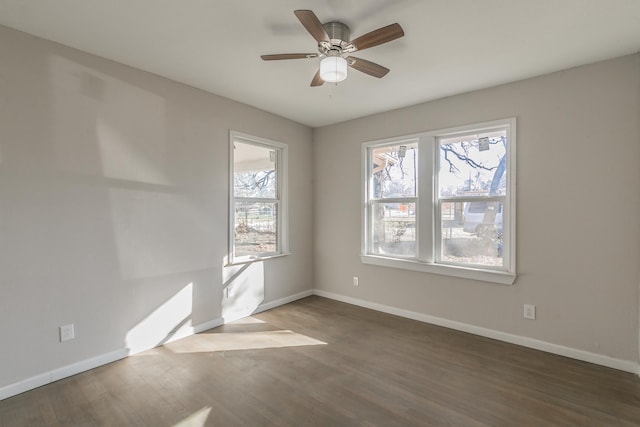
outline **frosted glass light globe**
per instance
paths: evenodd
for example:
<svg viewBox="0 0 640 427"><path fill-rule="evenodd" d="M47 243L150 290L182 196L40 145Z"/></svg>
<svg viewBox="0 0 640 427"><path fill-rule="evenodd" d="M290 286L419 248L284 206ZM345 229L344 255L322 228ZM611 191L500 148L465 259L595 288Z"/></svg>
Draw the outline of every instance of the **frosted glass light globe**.
<svg viewBox="0 0 640 427"><path fill-rule="evenodd" d="M334 83L344 81L347 77L347 61L340 56L329 56L321 60L320 67L320 76L325 82Z"/></svg>

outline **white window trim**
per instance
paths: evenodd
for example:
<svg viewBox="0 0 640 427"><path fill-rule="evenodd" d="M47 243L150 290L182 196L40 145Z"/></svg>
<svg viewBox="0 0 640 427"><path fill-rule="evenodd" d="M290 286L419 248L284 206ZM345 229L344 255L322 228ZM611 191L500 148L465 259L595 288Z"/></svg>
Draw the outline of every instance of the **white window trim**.
<svg viewBox="0 0 640 427"><path fill-rule="evenodd" d="M361 234L361 262L366 264L410 270L469 279L508 285L513 284L516 278L516 161L516 118L498 120L430 131L362 143L361 154L362 191L361 196L362 215ZM504 205L503 228L508 229L508 236L505 243L508 247L504 270L488 269L463 265L435 263L436 246L441 243L435 241L434 237L437 233L436 227L441 226L435 220L438 206L436 197L437 179L436 173L439 148L437 138L467 132L477 132L506 126L509 144L507 155L507 183L508 193ZM417 237L417 257L413 258L390 257L369 253L370 247L369 225L370 219L368 196L371 187L370 178L369 149L390 144L400 144L412 140L419 140L419 145L433 148L419 150L418 173L419 179L417 191L419 204L416 217Z"/></svg>
<svg viewBox="0 0 640 427"><path fill-rule="evenodd" d="M288 145L283 143L231 130L229 134L229 189L228 242L227 265L245 264L290 255L289 248L289 232L288 226L289 222L288 195ZM273 253L255 256L234 257L235 215L234 180L234 140L241 140L246 143L264 147L270 147L277 148L278 158L276 162L277 186L276 190L278 195L277 199L277 241L276 245L279 250Z"/></svg>

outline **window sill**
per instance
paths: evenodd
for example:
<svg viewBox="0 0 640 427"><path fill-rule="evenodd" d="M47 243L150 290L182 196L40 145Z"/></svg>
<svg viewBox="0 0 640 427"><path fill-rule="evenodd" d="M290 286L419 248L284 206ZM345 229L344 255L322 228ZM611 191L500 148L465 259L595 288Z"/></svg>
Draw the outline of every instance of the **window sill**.
<svg viewBox="0 0 640 427"><path fill-rule="evenodd" d="M271 259L284 257L292 254L288 252L288 253L271 254L263 256L243 257L239 259L234 260L225 264L225 267L246 264L263 261Z"/></svg>
<svg viewBox="0 0 640 427"><path fill-rule="evenodd" d="M369 255L361 255L361 262L367 264L409 270L436 274L462 278L482 281L507 285L512 285L516 278L516 274L514 273L456 266L440 265L433 264L412 260L408 260Z"/></svg>

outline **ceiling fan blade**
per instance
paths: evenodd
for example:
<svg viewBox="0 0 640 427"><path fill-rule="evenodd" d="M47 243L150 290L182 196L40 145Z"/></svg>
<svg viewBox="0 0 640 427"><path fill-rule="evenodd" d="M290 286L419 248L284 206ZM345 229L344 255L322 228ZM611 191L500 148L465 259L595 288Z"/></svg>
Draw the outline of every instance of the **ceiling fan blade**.
<svg viewBox="0 0 640 427"><path fill-rule="evenodd" d="M313 58L318 56L317 54L297 53L290 54L277 54L265 55L261 55L262 60L268 61L273 60L281 60L296 59L300 59Z"/></svg>
<svg viewBox="0 0 640 427"><path fill-rule="evenodd" d="M294 13L299 20L311 35L315 38L317 42L325 41L326 42L330 42L329 37L324 27L312 10L295 10Z"/></svg>
<svg viewBox="0 0 640 427"><path fill-rule="evenodd" d="M396 39L404 36L404 32L402 28L397 22L370 32L361 36L350 42L350 44L354 45L357 50L361 50L373 47Z"/></svg>
<svg viewBox="0 0 640 427"><path fill-rule="evenodd" d="M362 59L351 56L347 58L349 66L355 69L362 72L377 78L381 78L385 76L390 70L387 68L380 65L367 60Z"/></svg>
<svg viewBox="0 0 640 427"><path fill-rule="evenodd" d="M311 82L310 86L313 87L320 86L324 84L324 82L320 76L320 70L318 69Z"/></svg>

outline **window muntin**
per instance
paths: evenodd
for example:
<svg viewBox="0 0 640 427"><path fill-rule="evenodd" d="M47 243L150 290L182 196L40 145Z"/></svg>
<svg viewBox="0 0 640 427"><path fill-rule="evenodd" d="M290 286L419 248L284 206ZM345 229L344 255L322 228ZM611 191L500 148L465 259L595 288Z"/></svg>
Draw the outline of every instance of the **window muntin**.
<svg viewBox="0 0 640 427"><path fill-rule="evenodd" d="M286 158L286 145L231 132L231 165L230 248L229 261L233 263L244 262L278 255L285 252L286 241L284 237L284 207L286 187L283 183Z"/></svg>
<svg viewBox="0 0 640 427"><path fill-rule="evenodd" d="M362 260L366 263L423 271L509 284L515 280L515 176L515 119L506 119L363 144L364 172L364 202ZM401 169L399 152L401 144L407 146ZM414 160L408 161L409 152Z"/></svg>

